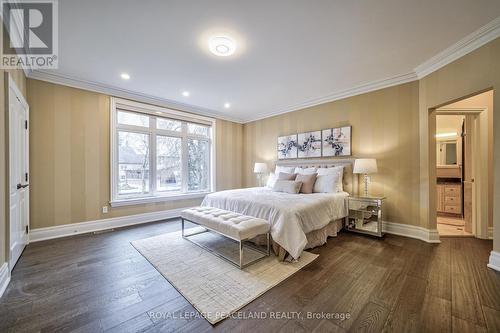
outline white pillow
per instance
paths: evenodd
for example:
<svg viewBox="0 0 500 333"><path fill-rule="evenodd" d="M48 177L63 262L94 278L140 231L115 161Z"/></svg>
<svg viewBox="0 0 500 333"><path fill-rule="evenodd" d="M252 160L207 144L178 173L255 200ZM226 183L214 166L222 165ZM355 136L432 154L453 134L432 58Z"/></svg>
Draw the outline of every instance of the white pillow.
<svg viewBox="0 0 500 333"><path fill-rule="evenodd" d="M266 186L267 187L272 189L278 178L279 177L275 174L271 172L268 177L267 181Z"/></svg>
<svg viewBox="0 0 500 333"><path fill-rule="evenodd" d="M296 167L294 173L299 174L312 174L316 173L317 168L313 167L308 168L304 168Z"/></svg>
<svg viewBox="0 0 500 333"><path fill-rule="evenodd" d="M286 180L277 180L273 187L273 191L279 192L283 192L293 194L298 194L302 185L302 182L298 181Z"/></svg>
<svg viewBox="0 0 500 333"><path fill-rule="evenodd" d="M336 166L338 167L326 168L319 168L317 171L317 176L315 184L313 190L314 193L334 193L343 191L343 166Z"/></svg>
<svg viewBox="0 0 500 333"><path fill-rule="evenodd" d="M293 167L280 166L276 166L275 170L275 174L278 175L280 174L278 173L289 173L293 174L295 168Z"/></svg>

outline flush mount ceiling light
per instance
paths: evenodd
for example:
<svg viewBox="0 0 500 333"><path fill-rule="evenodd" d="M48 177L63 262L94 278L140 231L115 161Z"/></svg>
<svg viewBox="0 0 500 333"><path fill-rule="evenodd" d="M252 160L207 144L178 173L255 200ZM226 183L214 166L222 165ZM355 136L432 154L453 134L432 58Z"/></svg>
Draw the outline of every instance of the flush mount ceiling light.
<svg viewBox="0 0 500 333"><path fill-rule="evenodd" d="M209 49L214 55L224 57L232 55L235 52L236 48L236 43L231 38L224 36L214 36L216 37L211 37L209 40Z"/></svg>
<svg viewBox="0 0 500 333"><path fill-rule="evenodd" d="M123 73L120 75L123 80L128 80L130 79L130 75L127 73Z"/></svg>
<svg viewBox="0 0 500 333"><path fill-rule="evenodd" d="M183 91L182 94L184 97L189 97L190 96L190 92L188 91Z"/></svg>
<svg viewBox="0 0 500 333"><path fill-rule="evenodd" d="M224 104L224 108L226 108L226 109L231 107L231 104L227 102Z"/></svg>

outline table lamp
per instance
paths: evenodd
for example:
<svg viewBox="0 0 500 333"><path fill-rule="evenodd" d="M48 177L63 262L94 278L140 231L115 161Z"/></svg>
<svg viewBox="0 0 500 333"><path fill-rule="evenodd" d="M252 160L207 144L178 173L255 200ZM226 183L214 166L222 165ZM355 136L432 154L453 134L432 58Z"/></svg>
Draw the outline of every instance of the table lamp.
<svg viewBox="0 0 500 333"><path fill-rule="evenodd" d="M259 186L263 186L262 183L262 178L263 174L267 173L268 170L267 165L268 164L264 163L256 162L254 166L254 173L257 174L258 179L259 183Z"/></svg>
<svg viewBox="0 0 500 333"><path fill-rule="evenodd" d="M377 164L376 159L356 159L354 164L353 173L358 174L363 174L364 176L365 187L364 188L364 196L368 198L368 192L369 174L377 173Z"/></svg>

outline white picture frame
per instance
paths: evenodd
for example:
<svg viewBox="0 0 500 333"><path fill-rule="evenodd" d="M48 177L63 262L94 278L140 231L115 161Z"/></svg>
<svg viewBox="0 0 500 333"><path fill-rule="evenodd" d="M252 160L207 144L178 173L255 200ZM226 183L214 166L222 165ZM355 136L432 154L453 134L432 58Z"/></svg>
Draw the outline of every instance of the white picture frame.
<svg viewBox="0 0 500 333"><path fill-rule="evenodd" d="M297 136L297 144L298 158L314 158L321 157L321 148L322 146L321 131L314 131L310 132L299 133Z"/></svg>
<svg viewBox="0 0 500 333"><path fill-rule="evenodd" d="M342 127L332 128L322 130L322 157L343 157L352 155L352 126L346 126Z"/></svg>
<svg viewBox="0 0 500 333"><path fill-rule="evenodd" d="M277 140L277 152L278 158L279 160L286 159L292 159L297 158L297 134L291 134L293 135L280 136Z"/></svg>

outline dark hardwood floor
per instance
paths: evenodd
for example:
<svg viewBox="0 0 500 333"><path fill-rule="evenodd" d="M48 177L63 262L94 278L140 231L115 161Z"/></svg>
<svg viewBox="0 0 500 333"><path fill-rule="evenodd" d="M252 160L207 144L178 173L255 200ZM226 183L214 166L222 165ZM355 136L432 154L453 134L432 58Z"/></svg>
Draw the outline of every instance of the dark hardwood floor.
<svg viewBox="0 0 500 333"><path fill-rule="evenodd" d="M266 319L246 318L229 318L212 327L131 245L130 241L181 229L179 221L166 221L94 235L90 234L32 244L28 246L14 270L11 283L0 301L0 332L138 332L194 331L341 332L345 331L386 332L500 332L500 274L485 267L493 242L469 238L443 238L441 245L429 244L416 240L390 235L380 240L343 232L336 238L330 239L327 245L311 250L321 255L316 261L242 309L238 316L254 317L258 315ZM307 313L313 313L317 316L332 314L349 314L349 319L307 318ZM294 312L301 312L301 317L296 319Z"/></svg>

